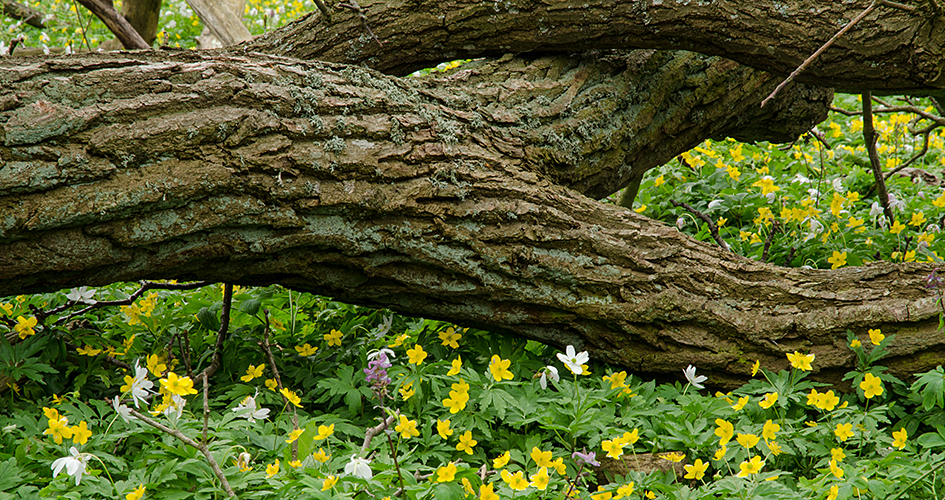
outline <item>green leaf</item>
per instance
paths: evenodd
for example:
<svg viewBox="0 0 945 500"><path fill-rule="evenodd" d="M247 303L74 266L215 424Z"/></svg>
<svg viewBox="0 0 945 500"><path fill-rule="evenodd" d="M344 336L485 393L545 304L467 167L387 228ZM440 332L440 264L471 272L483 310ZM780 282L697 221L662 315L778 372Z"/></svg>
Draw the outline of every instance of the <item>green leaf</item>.
<svg viewBox="0 0 945 500"><path fill-rule="evenodd" d="M261 301L256 298L253 298L242 301L239 306L239 310L251 316L255 316L259 310L261 306Z"/></svg>

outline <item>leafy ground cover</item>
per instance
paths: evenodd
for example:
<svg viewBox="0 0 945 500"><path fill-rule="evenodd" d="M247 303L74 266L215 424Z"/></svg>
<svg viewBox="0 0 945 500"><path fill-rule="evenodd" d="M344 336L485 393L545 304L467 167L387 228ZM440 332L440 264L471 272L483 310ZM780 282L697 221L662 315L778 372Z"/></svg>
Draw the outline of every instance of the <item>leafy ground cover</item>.
<svg viewBox="0 0 945 500"><path fill-rule="evenodd" d="M729 393L719 393L692 367L671 384L646 381L575 352L451 324L365 309L275 287L232 290L232 312L225 317L224 285L127 284L0 299L0 498L219 498L230 488L241 498L475 498L690 499L729 498L941 498L945 442L945 371L940 367L906 382L888 376L881 365L885 348L897 340L876 330L848 333L848 344L859 361L844 387L830 387L807 379L818 360L802 351L788 354L789 371L759 366L753 380ZM888 179L894 220L887 220L876 201L859 118L836 113L809 134L788 146L708 141L646 177L635 209L709 242L713 228L734 252L784 265L838 268L876 260L940 262L945 190L902 175ZM878 147L886 173L916 158L910 166L934 173L945 165L945 132L921 116L935 111L928 101L900 103L920 111L877 114ZM103 26L62 0L30 3L55 15L45 33L4 18L0 32L35 47L76 47L84 34L92 46L107 36ZM183 1L167 2L161 20L167 43L191 48L202 27ZM250 2L247 11L254 34L312 11L312 4ZM681 469L612 472L606 461L650 454ZM838 96L835 106L858 110L856 96ZM217 369L204 390L200 373L215 364ZM212 356L220 331L226 331L218 361Z"/></svg>

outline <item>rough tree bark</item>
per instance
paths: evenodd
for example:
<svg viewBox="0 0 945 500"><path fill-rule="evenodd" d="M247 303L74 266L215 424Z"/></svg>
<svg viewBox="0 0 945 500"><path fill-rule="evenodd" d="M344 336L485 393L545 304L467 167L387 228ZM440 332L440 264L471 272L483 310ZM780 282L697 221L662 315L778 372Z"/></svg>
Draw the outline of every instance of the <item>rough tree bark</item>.
<svg viewBox="0 0 945 500"><path fill-rule="evenodd" d="M923 287L929 266L881 264L835 271L784 269L747 260L691 240L657 221L596 201L706 137L786 138L820 120L831 92L797 85L764 110L756 106L779 79L715 57L648 51L577 56L512 57L480 62L439 78L407 81L365 69L258 54L256 44L238 53L136 53L0 60L0 296L145 278L207 279L250 284L277 283L354 302L513 333L557 345L574 344L603 360L625 365L639 373L668 373L694 363L722 382L743 376L757 357L770 367L784 366L784 352L800 349L817 353L821 375L839 374L853 362L842 332L877 327L901 335L888 362L896 375L906 375L938 364L942 345L935 291ZM427 34L420 23L415 53L402 53L399 66L371 61L390 71L420 62ZM910 89L935 90L936 80L915 71ZM349 31L342 15L334 36ZM274 52L291 50L276 36Z"/></svg>

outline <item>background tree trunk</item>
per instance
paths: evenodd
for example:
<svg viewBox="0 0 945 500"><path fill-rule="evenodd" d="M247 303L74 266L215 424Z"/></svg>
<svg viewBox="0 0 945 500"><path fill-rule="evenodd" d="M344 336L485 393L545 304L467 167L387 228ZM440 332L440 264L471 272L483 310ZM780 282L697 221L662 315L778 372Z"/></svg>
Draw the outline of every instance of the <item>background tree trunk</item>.
<svg viewBox="0 0 945 500"><path fill-rule="evenodd" d="M772 367L787 364L783 354L798 348L816 353L821 376L837 375L853 362L843 332L877 327L900 336L887 363L901 377L938 364L944 338L938 330L938 293L923 287L929 266L882 264L831 271L780 268L748 260L695 241L658 222L582 195L607 192L607 169L584 175L615 148L628 158L645 157L646 145L700 126L700 134L723 133L739 124L730 103L708 108L723 97L695 88L686 100L620 91L623 71L634 73L638 87L671 75L696 83L686 67L703 64L706 85L718 88L712 72L744 71L730 64L643 52L616 60L512 59L481 65L428 82L397 79L364 69L274 57L152 52L0 61L0 296L127 280L164 278L214 280L256 285L276 283L353 302L512 333L556 345L576 344L599 359L627 366L639 374L672 373L691 363L710 373L716 383L732 382L746 374L755 358ZM579 150L542 147L552 134L570 127L584 139ZM603 141L594 119L605 114L615 121L634 115L636 127L613 127L614 142ZM575 156L573 179L561 174L560 149ZM730 75L737 89L758 89L757 79ZM628 145L639 134L651 134L636 151Z"/></svg>
<svg viewBox="0 0 945 500"><path fill-rule="evenodd" d="M249 49L299 58L361 64L392 74L403 74L447 60L533 51L565 53L593 49L682 49L717 55L779 75L787 75L845 25L870 5L870 1L826 2L819 0L717 0L705 3L685 0L640 1L598 0L535 2L524 0L481 2L474 0L391 0L362 6L367 22L383 46L367 35L359 15L349 10L337 10L330 21L317 13L251 42ZM941 0L916 0L909 11L882 6L862 20L800 76L798 81L848 92L905 93L945 95L945 14Z"/></svg>

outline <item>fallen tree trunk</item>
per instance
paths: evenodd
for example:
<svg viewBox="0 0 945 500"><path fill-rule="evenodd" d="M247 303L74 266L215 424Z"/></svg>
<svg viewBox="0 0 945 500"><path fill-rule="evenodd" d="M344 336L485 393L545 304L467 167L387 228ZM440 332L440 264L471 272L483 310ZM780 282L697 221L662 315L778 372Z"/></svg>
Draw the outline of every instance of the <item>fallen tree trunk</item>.
<svg viewBox="0 0 945 500"><path fill-rule="evenodd" d="M797 349L815 352L822 376L838 373L853 363L842 332L878 328L901 335L887 364L900 376L936 365L943 340L938 328L937 295L923 286L929 266L882 264L832 271L786 269L751 261L693 240L660 223L584 196L608 191L607 169L583 175L616 148L628 157L646 156L654 138L688 133L694 112L710 118L694 136L747 128L730 114L710 110L720 96L692 89L691 100L656 96L651 114L638 112L651 101L619 104L622 91L600 100L603 82L619 80L624 71L666 79L674 66L686 82L699 81L678 67L703 63L706 74L737 66L643 53L617 64L555 58L486 63L435 81L414 83L362 69L274 57L146 53L3 60L0 69L0 296L141 279L213 280L252 285L279 284L352 302L513 333L559 346L574 344L598 358L644 373L670 373L693 363L722 383L744 376L756 357L772 368L786 364L784 353ZM571 179L552 152L568 148L542 146L552 132L572 127L583 139ZM637 127L614 127L617 144L591 139L604 136L593 118L631 115ZM730 75L742 90L759 87L757 81ZM645 133L652 134L637 150L622 145ZM656 120L660 109L678 119ZM574 125L586 115L587 130ZM780 130L757 127L760 134Z"/></svg>

